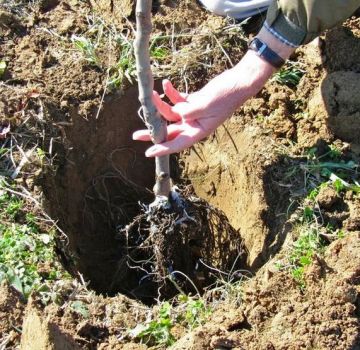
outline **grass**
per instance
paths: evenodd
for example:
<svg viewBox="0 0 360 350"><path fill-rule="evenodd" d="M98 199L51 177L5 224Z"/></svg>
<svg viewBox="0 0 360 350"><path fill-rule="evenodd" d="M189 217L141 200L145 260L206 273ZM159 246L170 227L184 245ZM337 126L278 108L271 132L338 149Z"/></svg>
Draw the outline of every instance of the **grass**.
<svg viewBox="0 0 360 350"><path fill-rule="evenodd" d="M56 261L54 250L54 230L50 228L44 229L40 219L33 214L29 212L25 202L16 196L7 192L5 187L1 184L0 192L0 281L6 280L12 286L16 289L26 298L35 290L39 293L43 302L47 302L54 297L51 291L51 286L52 282L69 277Z"/></svg>
<svg viewBox="0 0 360 350"><path fill-rule="evenodd" d="M177 321L184 324L188 329L193 329L205 323L211 314L213 310L206 303L205 299L201 298L196 298L181 294L178 298L179 303L177 312L178 314Z"/></svg>
<svg viewBox="0 0 360 350"><path fill-rule="evenodd" d="M304 290L306 286L304 275L306 267L310 265L313 261L314 256L321 253L324 246L319 235L313 228L312 230L307 230L300 235L297 241L294 242L292 251L291 251L289 259L291 266L290 272L292 277L299 285L300 289Z"/></svg>
<svg viewBox="0 0 360 350"><path fill-rule="evenodd" d="M296 178L303 176L302 184L303 188L302 192L313 197L317 195L321 186L325 186L327 184L332 184L338 192L349 190L359 195L360 191L360 186L358 181L359 177L359 165L352 160L346 159L339 148L334 145L328 145L328 150L324 153L318 156L318 150L315 146L307 150L300 156L290 156L293 158L297 158L301 160L292 161L293 165L289 166L285 178L287 181L296 182Z"/></svg>
<svg viewBox="0 0 360 350"><path fill-rule="evenodd" d="M216 276L216 282L201 297L198 293L196 296L186 295L181 293L171 301L161 302L151 314L151 317L144 323L139 324L128 332L129 337L137 340L150 346L170 346L177 340L173 334L172 329L179 328L186 332L194 329L206 323L218 305L224 302L238 308L241 301L243 281L247 279L248 272L244 275L242 270L231 270L229 274L213 268L214 276Z"/></svg>
<svg viewBox="0 0 360 350"><path fill-rule="evenodd" d="M133 329L129 333L130 337L137 339L149 345L162 345L171 346L175 341L175 337L171 334L171 330L173 326L173 322L171 316L171 312L172 308L169 302L164 302L160 307L157 318L150 320L144 324L139 324Z"/></svg>
<svg viewBox="0 0 360 350"><path fill-rule="evenodd" d="M311 265L316 255L321 255L323 252L326 244L324 239L322 238L321 231L324 231L318 224L316 212L313 206L315 202L314 200L302 208L302 212L295 225L294 230L295 234L297 234L297 239L292 244L287 254L286 258L287 262L281 262L277 263L278 270L287 270L302 291L306 290L306 281L305 276L306 268Z"/></svg>
<svg viewBox="0 0 360 350"><path fill-rule="evenodd" d="M316 255L321 255L328 244L332 241L343 237L346 233L340 228L333 228L323 217L323 209L319 207L317 200L319 193L327 187L332 187L341 197L344 192L350 191L357 195L360 193L360 187L358 181L358 164L351 160L347 159L340 149L334 145L328 145L327 150L319 156L317 147L309 148L302 156L302 160L289 168L289 177L292 178L295 174L294 183L296 183L296 178L301 174L303 175L302 192L305 196L300 203L300 208L296 214L297 219L295 223L294 230L297 237L290 248L287 258L287 263L281 264L278 267L287 269L292 277L298 284L301 290L306 289L305 273L308 266L311 265ZM295 193L299 192L297 189Z"/></svg>
<svg viewBox="0 0 360 350"><path fill-rule="evenodd" d="M273 79L275 81L279 83L279 84L286 85L293 87L297 86L299 83L303 75L306 73L304 69L300 68L299 63L297 62L288 61L284 67L280 69L277 73L274 74Z"/></svg>
<svg viewBox="0 0 360 350"><path fill-rule="evenodd" d="M89 62L91 64L97 66L99 66L99 59L97 56L96 51L97 45L95 44L89 39L84 36L82 36L72 35L71 40L74 44L75 48L81 52L85 60Z"/></svg>
<svg viewBox="0 0 360 350"><path fill-rule="evenodd" d="M107 85L110 90L119 89L123 85L125 78L131 83L136 79L136 66L133 45L133 41L128 38L128 37L121 34L116 36L116 41L118 49L118 55L119 57L115 65L108 68L109 74L109 80Z"/></svg>
<svg viewBox="0 0 360 350"><path fill-rule="evenodd" d="M176 326L180 326L190 331L191 330L205 323L211 314L213 312L204 299L200 297L196 297L180 294L174 301L173 305L167 301L161 303L158 308L158 311L154 313L156 316L150 319L146 323L140 324L128 332L130 337L148 345L149 346L170 346L175 343L176 339L171 330Z"/></svg>

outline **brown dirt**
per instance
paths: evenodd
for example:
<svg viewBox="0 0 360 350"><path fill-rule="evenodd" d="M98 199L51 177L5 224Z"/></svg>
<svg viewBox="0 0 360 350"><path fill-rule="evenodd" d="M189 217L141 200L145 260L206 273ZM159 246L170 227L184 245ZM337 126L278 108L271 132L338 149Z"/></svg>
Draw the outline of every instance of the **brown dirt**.
<svg viewBox="0 0 360 350"><path fill-rule="evenodd" d="M10 287L4 282L0 285L0 331L1 339L5 346L10 347L20 343L19 342L21 335L19 331L21 329L23 317L25 306L25 302L22 298L19 292L17 292L14 288Z"/></svg>
<svg viewBox="0 0 360 350"><path fill-rule="evenodd" d="M301 292L288 277L286 273L277 271L273 264L267 264L256 277L245 287L242 304L238 310L229 312L220 309L205 326L186 336L171 348L175 350L186 349L213 349L217 347L236 349L332 349L359 349L360 334L359 309L359 282L360 274L359 245L360 233L356 232L330 245L324 258L315 260L306 272L307 289L305 293Z"/></svg>
<svg viewBox="0 0 360 350"><path fill-rule="evenodd" d="M329 188L322 189L316 198L325 224L350 232L344 238L334 242L305 270L306 290L302 291L285 270L277 271L275 264L289 249L288 240L293 234L296 206L305 196L303 174L288 175L292 167L303 165L304 159L298 156L307 148L316 146L320 157L326 150L326 144L333 142L346 152L347 157L358 163L360 152L359 125L360 19L354 18L294 53L294 58L307 71L297 87L290 87L271 81L232 118L212 136L180 155L180 168L174 165L174 173L181 173L181 181L192 184L196 194L224 212L237 235L239 231L248 251L247 265L256 276L244 285L241 305L221 304L208 323L183 337L174 345L173 349L359 349L360 210L360 198L350 191L340 194ZM23 18L18 12L10 13L7 5L0 14L2 34L0 57L8 62L0 97L1 124L10 124L14 135L21 134L28 148L38 144L51 155L51 166L43 166L30 186L25 174L23 182L30 191L43 189L46 200L45 207L67 235L70 241L59 240L59 255L65 267L76 276L79 271L97 292L114 293L124 286L114 281L123 252L123 242L118 233L140 212L139 200L150 202L150 189L153 183L153 164L142 155L146 146L130 139L131 133L143 125L137 116L137 93L134 87L121 92L108 94L101 104L106 78L105 66L95 67L83 60L70 41L71 34L82 34L88 30L87 16L104 14L105 22L120 31L126 26L125 16L133 16L133 1L70 1L43 1ZM20 349L147 349L146 345L130 341L123 334L147 318L145 306L123 296L105 297L87 293L67 299L63 306L51 304L46 307L29 302L23 318L24 307L16 292L2 285L0 303L0 340L8 339L6 347L19 346L20 333L15 329L24 328ZM239 34L223 39L220 30L227 22L208 14L192 1L159 1L153 31L171 34L173 30L186 35L189 28L197 28L199 36L185 37L176 41L176 45L187 45L188 52L176 55L163 72L170 72L180 85L195 89L230 64L215 39L214 34L235 63L243 53L246 43ZM71 306L73 301L80 301L87 311L82 314ZM186 79L180 79L176 67L187 67ZM99 53L102 64L108 59L103 47ZM23 173L38 165L34 162L23 168ZM204 53L210 43L214 44L212 54ZM115 52L110 48L111 61Z"/></svg>
<svg viewBox="0 0 360 350"><path fill-rule="evenodd" d="M23 334L21 338L21 349L85 349L93 349L97 348L102 349L121 349L118 346L118 340L123 334L126 329L134 328L138 322L144 322L145 316L142 305L121 295L113 298L105 298L87 293L76 295L85 312L79 312L76 308L72 307L70 301L65 309L56 305L50 305L45 308L34 300L30 299L26 309L23 326ZM134 349L141 349L140 345L135 344Z"/></svg>
<svg viewBox="0 0 360 350"><path fill-rule="evenodd" d="M289 190L279 184L281 177L281 158L276 153L275 145L272 139L257 127L251 126L239 131L236 120L234 120L216 132L215 137L209 142L202 143L197 145L183 157L185 164L185 176L189 178L197 194L224 211L235 229L241 228L241 234L249 251L248 264L253 269L260 267L279 247L282 243L287 230L282 228L286 218L284 214L289 204Z"/></svg>

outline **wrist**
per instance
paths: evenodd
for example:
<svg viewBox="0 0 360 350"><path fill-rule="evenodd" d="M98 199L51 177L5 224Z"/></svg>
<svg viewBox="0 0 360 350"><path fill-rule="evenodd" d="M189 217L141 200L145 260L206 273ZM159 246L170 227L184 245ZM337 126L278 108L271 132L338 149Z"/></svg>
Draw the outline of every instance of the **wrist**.
<svg viewBox="0 0 360 350"><path fill-rule="evenodd" d="M280 57L284 60L288 59L290 56L295 50L295 48L287 45L277 38L272 34L264 27L262 27L260 31L257 35L256 37L266 44L266 45Z"/></svg>
<svg viewBox="0 0 360 350"><path fill-rule="evenodd" d="M284 64L285 62L286 61L270 48L269 48L267 44L262 41L257 37L255 37L249 42L248 46L249 50L253 50L259 57L263 58L266 62L270 63L273 67L277 69L281 68Z"/></svg>
<svg viewBox="0 0 360 350"><path fill-rule="evenodd" d="M234 68L234 74L238 80L238 90L243 99L242 103L251 97L257 94L276 70L270 63L265 60L252 50L248 50L240 62Z"/></svg>

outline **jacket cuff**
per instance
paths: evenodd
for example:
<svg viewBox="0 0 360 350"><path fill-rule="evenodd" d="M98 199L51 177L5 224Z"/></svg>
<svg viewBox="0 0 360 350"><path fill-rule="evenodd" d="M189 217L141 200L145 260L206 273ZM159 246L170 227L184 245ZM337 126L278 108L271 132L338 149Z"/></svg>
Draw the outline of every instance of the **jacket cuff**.
<svg viewBox="0 0 360 350"><path fill-rule="evenodd" d="M264 23L264 27L273 35L278 39L288 46L296 48L300 46L304 41L308 33L302 28L298 26L287 18L282 12L280 8L277 5L275 0L270 6L267 13L267 17Z"/></svg>

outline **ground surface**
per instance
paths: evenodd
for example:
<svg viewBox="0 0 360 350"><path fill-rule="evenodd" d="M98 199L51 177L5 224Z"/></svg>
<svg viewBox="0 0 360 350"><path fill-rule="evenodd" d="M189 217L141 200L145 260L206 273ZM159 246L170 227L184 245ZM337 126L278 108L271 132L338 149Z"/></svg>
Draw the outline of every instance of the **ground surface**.
<svg viewBox="0 0 360 350"><path fill-rule="evenodd" d="M166 316L159 305L150 307L117 293L132 283L124 280L121 260L126 240L121 232L140 211L138 201L151 202L153 163L142 155L146 146L131 140L130 133L143 125L137 114L138 106L133 64L127 51L134 16L132 1L53 1L1 3L0 12L0 60L7 64L0 78L0 131L5 134L1 140L1 175L13 179L13 190L35 197L68 238L58 232L56 251L65 269L81 281L68 280L56 285L56 297L44 303L36 292L27 299L4 281L0 292L0 349L145 349L152 347L185 349L360 349L360 192L358 170L360 150L360 20L354 17L310 44L297 50L287 67L297 81L285 81L283 76L274 77L257 96L250 100L213 135L173 160L175 182L194 188L195 194L223 211L229 222L224 225L235 244L242 242L246 248L240 265L222 272L210 257L206 260L218 281L214 289L205 293L202 301L211 309L196 320L183 315L191 304L172 300L173 314ZM216 74L239 60L246 50L246 39L257 23L247 24L247 34L236 24L207 14L195 1L159 1L154 9L153 65L157 76L170 78L183 89L195 90ZM159 318L173 340L156 342L157 337L136 337L129 330ZM108 297L99 295L89 289L112 295ZM224 256L220 247L213 256ZM139 296L132 288L127 295ZM92 283L86 287L83 279Z"/></svg>

